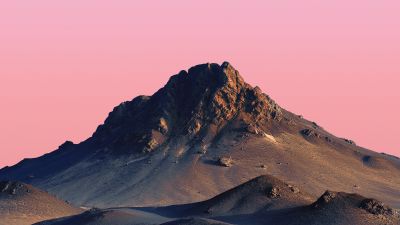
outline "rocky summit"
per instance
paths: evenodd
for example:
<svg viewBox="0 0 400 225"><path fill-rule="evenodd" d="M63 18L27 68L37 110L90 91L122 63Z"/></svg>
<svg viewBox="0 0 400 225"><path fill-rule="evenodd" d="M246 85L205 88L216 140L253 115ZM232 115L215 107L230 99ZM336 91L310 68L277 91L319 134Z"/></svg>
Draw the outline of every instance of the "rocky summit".
<svg viewBox="0 0 400 225"><path fill-rule="evenodd" d="M204 64L196 66L171 77L167 84L152 96L140 96L129 102L125 102L115 108L110 114L103 125L99 126L92 138L97 146L118 152L139 153L153 152L157 147L173 143L178 138L180 142L188 142L199 141L204 145L212 143L219 133L234 120L241 119L244 127L262 127L271 120L282 120L282 113L280 107L257 87L253 88L243 80L238 71L233 68L229 63L225 62L221 65L215 64Z"/></svg>

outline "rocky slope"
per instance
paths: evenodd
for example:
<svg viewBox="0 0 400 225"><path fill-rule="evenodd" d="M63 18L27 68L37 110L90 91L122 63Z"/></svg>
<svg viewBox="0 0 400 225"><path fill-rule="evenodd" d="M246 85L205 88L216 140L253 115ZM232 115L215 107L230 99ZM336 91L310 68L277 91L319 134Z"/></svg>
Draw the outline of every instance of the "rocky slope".
<svg viewBox="0 0 400 225"><path fill-rule="evenodd" d="M167 84L152 96L139 96L114 108L102 125L98 127L92 136L82 143L65 142L57 150L38 158L24 160L14 166L0 169L0 179L14 179L29 183L52 193L77 205L102 207L123 206L150 206L188 203L207 199L259 175L266 174L273 175L304 190L315 198L322 195L326 189L343 191L380 199L396 207L400 207L400 160L394 157L378 153L359 147L349 140L336 137L326 131L315 122L309 121L280 107L257 87L253 87L246 83L238 72L228 63L198 65L171 77Z"/></svg>

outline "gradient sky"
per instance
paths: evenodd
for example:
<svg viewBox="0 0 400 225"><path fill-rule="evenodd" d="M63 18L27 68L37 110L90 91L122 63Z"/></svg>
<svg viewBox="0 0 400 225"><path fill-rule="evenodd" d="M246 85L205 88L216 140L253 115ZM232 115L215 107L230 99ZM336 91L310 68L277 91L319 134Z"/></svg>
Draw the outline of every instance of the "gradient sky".
<svg viewBox="0 0 400 225"><path fill-rule="evenodd" d="M151 94L163 85L171 75L198 63L229 61L237 68L248 83L259 86L282 106L316 122L336 135L354 140L362 146L400 156L399 126L400 118L400 1L379 0L291 1L284 0L274 1L177 1L132 1L70 0L66 1L44 0L13 0L0 2L0 167L13 164L24 158L35 157L55 149L66 140L79 142L90 136L97 126L102 123L113 107L140 94Z"/></svg>

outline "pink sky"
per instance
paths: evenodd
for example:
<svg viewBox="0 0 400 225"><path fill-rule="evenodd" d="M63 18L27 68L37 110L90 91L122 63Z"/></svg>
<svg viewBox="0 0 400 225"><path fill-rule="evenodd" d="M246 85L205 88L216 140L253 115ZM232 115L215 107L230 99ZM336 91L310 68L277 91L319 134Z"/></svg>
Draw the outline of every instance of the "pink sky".
<svg viewBox="0 0 400 225"><path fill-rule="evenodd" d="M196 1L127 1L73 0L65 1L43 0L31 1L13 0L0 3L0 100L1 104L0 125L0 166L11 165L24 158L35 157L55 149L66 140L79 142L90 136L97 126L102 123L110 110L122 101L129 100L140 94L152 94L166 82L170 76L193 65L208 62L230 61L250 84L259 86L282 106L318 123L336 135L352 139L362 146L400 156L399 126L400 120L400 2L384 0L288 1Z"/></svg>

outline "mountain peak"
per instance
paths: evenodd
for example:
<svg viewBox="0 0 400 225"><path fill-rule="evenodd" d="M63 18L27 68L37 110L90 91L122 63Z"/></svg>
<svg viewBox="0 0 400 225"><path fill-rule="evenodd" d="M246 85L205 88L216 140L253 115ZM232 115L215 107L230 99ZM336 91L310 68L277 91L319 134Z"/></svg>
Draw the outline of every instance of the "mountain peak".
<svg viewBox="0 0 400 225"><path fill-rule="evenodd" d="M140 96L128 102L123 103L115 108L109 115L104 124L98 128L92 138L103 147L115 149L132 149L132 145L136 148L135 152L152 151L162 145L176 141L179 136L180 142L189 143L195 139L210 143L223 129L234 121L241 120L245 127L256 124L257 127L261 127L272 120L280 120L282 112L278 105L258 88L254 88L245 82L236 69L229 62L225 62L221 65L214 63L202 64L192 67L187 71L182 71L170 78L166 85L150 97Z"/></svg>
<svg viewBox="0 0 400 225"><path fill-rule="evenodd" d="M243 79L238 72L229 62L225 62L220 65L215 63L209 63L197 65L190 68L187 72L183 70L178 75L172 76L168 83L167 82L166 88L175 88L175 85L185 84L186 85L190 85L194 88L215 88L228 87L235 91L237 91L246 86L246 84Z"/></svg>

